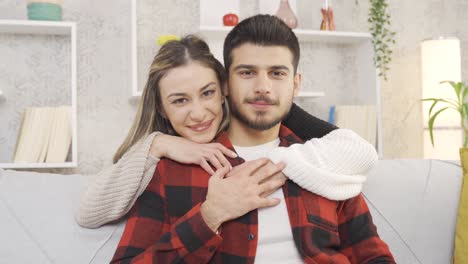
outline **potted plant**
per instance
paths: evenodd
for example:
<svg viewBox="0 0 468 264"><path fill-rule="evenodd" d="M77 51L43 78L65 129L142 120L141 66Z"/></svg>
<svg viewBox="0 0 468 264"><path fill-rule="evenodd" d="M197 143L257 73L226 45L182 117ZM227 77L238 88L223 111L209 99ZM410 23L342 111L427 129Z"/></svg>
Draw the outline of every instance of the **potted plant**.
<svg viewBox="0 0 468 264"><path fill-rule="evenodd" d="M369 16L368 21L370 25L370 32L373 38L372 42L374 47L374 63L379 72L379 76L380 76L387 80L387 73L389 69L388 64L391 62L392 54L391 46L395 44L396 42L394 38L396 33L390 30L389 28L391 24L390 15L387 10L388 5L387 0L370 0L371 5L369 11Z"/></svg>
<svg viewBox="0 0 468 264"><path fill-rule="evenodd" d="M462 82L444 81L440 84L448 83L453 89L456 95L457 100L445 98L426 98L421 101L428 101L433 102L429 110L429 117L428 124L430 135L431 142L434 147L433 126L435 121L438 115L443 112L449 109L455 110L460 114L461 122L461 126L463 130L464 139L463 148L466 148L468 145L468 130L467 126L468 116L468 104L465 99L468 94L468 85L466 85ZM433 113L434 107L439 104L443 104L446 106Z"/></svg>
<svg viewBox="0 0 468 264"><path fill-rule="evenodd" d="M395 38L396 33L390 29L391 23L391 17L387 9L388 5L388 0L369 0L370 4L368 16L369 29L372 36L373 37L372 42L374 50L374 65L378 70L378 74L386 80L387 80L387 73L390 68L388 66L392 59L392 51L391 47L396 43ZM355 0L355 5L359 4L358 0Z"/></svg>
<svg viewBox="0 0 468 264"><path fill-rule="evenodd" d="M462 185L461 189L458 216L457 227L455 239L455 249L453 258L454 264L468 263L468 183L466 183L468 176L468 132L467 128L468 118L468 85L466 85L462 82L444 81L443 83L448 83L453 89L456 95L456 99L440 98L427 98L422 101L430 101L432 104L429 110L429 117L428 124L432 146L434 146L433 127L436 119L439 114L449 109L455 110L460 114L462 131L463 131L463 145L460 149L460 159L463 171ZM434 113L434 107L439 104L445 105Z"/></svg>

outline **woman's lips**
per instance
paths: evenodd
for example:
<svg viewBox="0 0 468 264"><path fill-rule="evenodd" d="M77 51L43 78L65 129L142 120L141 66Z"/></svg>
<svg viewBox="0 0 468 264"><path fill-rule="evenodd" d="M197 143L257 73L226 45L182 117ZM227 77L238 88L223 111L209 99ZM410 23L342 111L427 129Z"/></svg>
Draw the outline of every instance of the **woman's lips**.
<svg viewBox="0 0 468 264"><path fill-rule="evenodd" d="M199 132L203 132L209 129L210 128L213 121L214 120L211 120L209 121L195 125L187 126L194 131Z"/></svg>

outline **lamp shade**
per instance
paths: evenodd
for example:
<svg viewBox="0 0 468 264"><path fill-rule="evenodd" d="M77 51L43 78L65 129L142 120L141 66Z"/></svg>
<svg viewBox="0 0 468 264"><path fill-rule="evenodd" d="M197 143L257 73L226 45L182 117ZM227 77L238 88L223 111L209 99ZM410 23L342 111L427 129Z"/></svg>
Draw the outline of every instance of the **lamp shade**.
<svg viewBox="0 0 468 264"><path fill-rule="evenodd" d="M423 41L421 44L422 88L423 98L451 98L456 99L455 93L449 84L440 84L441 81L445 81L447 80L457 82L461 81L461 68L460 41L455 38L448 38L446 39L435 39ZM459 118L456 112L447 111L441 114L438 118L436 125L441 126L451 126L460 124ZM424 121L427 125L428 117L428 113L431 103L429 102L424 104ZM451 118L444 118L442 117L450 114Z"/></svg>
<svg viewBox="0 0 468 264"><path fill-rule="evenodd" d="M448 84L440 84L441 81L448 81L461 82L461 68L460 41L455 38L439 38L437 39L426 40L421 43L422 96L422 98L439 98L456 99L455 93L452 87ZM424 143L424 158L451 159L457 159L458 155L458 148L462 146L462 133L460 128L460 118L459 113L451 109L446 110L437 116L434 125L434 133L435 149L430 142L430 136L428 128L429 112L432 102L423 102L423 109ZM432 111L432 115L448 105L439 103Z"/></svg>

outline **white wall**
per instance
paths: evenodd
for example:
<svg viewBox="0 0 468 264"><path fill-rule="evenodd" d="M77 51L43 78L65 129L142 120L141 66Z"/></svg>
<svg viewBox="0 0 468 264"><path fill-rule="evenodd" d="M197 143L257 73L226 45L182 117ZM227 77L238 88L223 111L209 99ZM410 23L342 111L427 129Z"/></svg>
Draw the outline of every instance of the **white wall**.
<svg viewBox="0 0 468 264"><path fill-rule="evenodd" d="M113 154L127 132L136 111L136 101L130 98L130 1L122 0L108 0L98 1L86 0L74 1L64 1L64 20L76 21L78 25L78 107L79 169L52 170L55 172L70 173L94 173L110 163ZM465 51L468 43L468 30L463 26L468 24L468 2L461 0L418 0L412 1L395 0L389 1L393 20L393 28L397 33L397 45L394 52L394 61L391 65L388 82L383 82L382 88L384 151L384 158L421 158L423 153L421 108L419 101L421 94L419 42L426 38L439 35L453 35L460 38L462 50L462 72L468 81L468 55ZM161 0L139 0L156 6L160 12L145 15L140 21L157 29L158 34L176 33L181 34L197 31L199 6L198 1L190 0L165 1ZM354 0L334 0L333 3L338 30L351 31L367 31L368 1L360 0L357 6ZM300 27L311 28L318 28L320 22L319 1L298 0ZM26 1L4 0L0 2L0 19L26 19ZM321 80L322 73L318 70L304 68L305 85L309 87L316 85L339 85L346 91L346 83L341 80ZM250 0L241 0L241 18L255 13L258 5ZM323 56L312 46L303 47L303 63ZM326 117L325 112L319 107L320 103L305 103L305 107L322 117ZM344 67L328 70L327 77L348 69L345 61L353 58L343 58ZM4 148L12 139L0 134L0 148ZM8 49L2 41L9 36L1 36L0 41L0 56ZM0 78L8 80L9 85L18 85L12 77L8 78L2 75L0 70ZM53 71L54 67L44 66L43 72ZM18 43L22 50L32 43ZM23 64L19 63L7 67L18 67L19 72ZM5 67L4 60L0 57L0 68ZM47 92L40 95L47 98ZM32 45L43 45L39 42ZM13 122L19 122L17 117Z"/></svg>

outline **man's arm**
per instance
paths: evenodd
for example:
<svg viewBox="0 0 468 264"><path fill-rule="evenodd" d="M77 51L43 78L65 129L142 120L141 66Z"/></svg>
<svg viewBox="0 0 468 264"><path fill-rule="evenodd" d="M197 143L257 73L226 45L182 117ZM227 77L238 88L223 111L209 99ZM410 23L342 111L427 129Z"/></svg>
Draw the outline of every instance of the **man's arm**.
<svg viewBox="0 0 468 264"><path fill-rule="evenodd" d="M298 106L294 102L289 113L285 120L282 123L292 131L300 138L305 141L309 140L312 138L320 138L334 130L339 128L331 124L318 118L313 116Z"/></svg>
<svg viewBox="0 0 468 264"><path fill-rule="evenodd" d="M341 247L340 251L353 263L379 264L396 263L391 253L387 244L381 240L378 234L367 205L361 193L359 196L353 198L340 203L338 210L339 233L341 242Z"/></svg>

